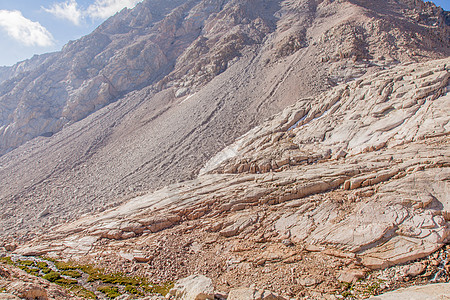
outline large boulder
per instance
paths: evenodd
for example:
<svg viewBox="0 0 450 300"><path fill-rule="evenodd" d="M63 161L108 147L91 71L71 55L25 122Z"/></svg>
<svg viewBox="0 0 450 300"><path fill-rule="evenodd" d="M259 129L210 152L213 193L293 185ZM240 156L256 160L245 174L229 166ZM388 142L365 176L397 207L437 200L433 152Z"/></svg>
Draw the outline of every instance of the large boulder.
<svg viewBox="0 0 450 300"><path fill-rule="evenodd" d="M214 299L214 288L212 280L202 275L192 275L186 278L178 280L175 284L173 288L169 291L169 295L172 296L171 299L194 300L199 300Z"/></svg>

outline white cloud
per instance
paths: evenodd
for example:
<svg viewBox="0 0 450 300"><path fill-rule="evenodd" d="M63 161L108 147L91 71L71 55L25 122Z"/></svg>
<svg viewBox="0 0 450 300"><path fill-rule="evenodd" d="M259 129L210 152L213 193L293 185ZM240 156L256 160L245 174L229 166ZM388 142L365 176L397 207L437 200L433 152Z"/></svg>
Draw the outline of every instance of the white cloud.
<svg viewBox="0 0 450 300"><path fill-rule="evenodd" d="M136 4L143 0L96 0L94 4L90 5L87 10L87 14L92 18L103 19L107 18L126 7L129 8L133 8Z"/></svg>
<svg viewBox="0 0 450 300"><path fill-rule="evenodd" d="M20 11L16 11L0 10L0 27L11 37L24 44L28 46L40 46L44 47L53 45L53 38L49 31L38 22L34 22L24 17Z"/></svg>
<svg viewBox="0 0 450 300"><path fill-rule="evenodd" d="M43 8L46 12L50 13L61 19L65 19L70 21L74 24L76 25L80 25L80 22L82 18L82 13L80 9L78 7L78 3L74 0L68 0L67 2L59 3L55 3L49 8Z"/></svg>

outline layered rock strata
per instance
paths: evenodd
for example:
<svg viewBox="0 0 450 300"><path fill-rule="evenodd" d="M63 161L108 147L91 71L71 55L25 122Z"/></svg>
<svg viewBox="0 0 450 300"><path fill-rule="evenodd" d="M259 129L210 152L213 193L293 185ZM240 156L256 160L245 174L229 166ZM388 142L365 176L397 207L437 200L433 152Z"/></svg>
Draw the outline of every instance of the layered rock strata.
<svg viewBox="0 0 450 300"><path fill-rule="evenodd" d="M190 270L208 270L215 280L243 279L242 269L265 266L272 276L288 278L293 286L319 287L328 275L337 282L362 278L369 269L379 269L425 257L448 243L450 212L449 184L450 166L448 141L450 108L449 79L449 59L420 64L410 64L373 74L340 86L307 101L300 101L249 132L214 157L203 169L203 173L194 180L178 183L133 199L118 207L93 216L86 216L73 223L64 224L15 251L24 255L54 255L68 259L92 259L116 264L110 256L113 252L118 261L147 261L143 269L152 278L161 280L185 275L184 265ZM290 265L300 262L320 269L334 264L339 267L323 270L318 277L306 277L299 281ZM261 267L255 276L266 278ZM334 287L327 281L327 288Z"/></svg>

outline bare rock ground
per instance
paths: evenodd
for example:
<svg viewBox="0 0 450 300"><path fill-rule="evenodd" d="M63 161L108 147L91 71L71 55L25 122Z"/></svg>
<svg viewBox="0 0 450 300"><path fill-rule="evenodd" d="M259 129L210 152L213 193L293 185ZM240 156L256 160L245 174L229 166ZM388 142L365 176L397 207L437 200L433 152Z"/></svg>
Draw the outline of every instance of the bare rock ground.
<svg viewBox="0 0 450 300"><path fill-rule="evenodd" d="M109 269L145 275L155 282L181 278L191 274L205 274L212 279L219 290L228 291L232 288L254 284L289 296L331 297L343 289L342 282L354 283L370 274L383 277L383 270L395 270L396 266L436 254L449 240L449 153L448 140L450 108L448 59L404 65L385 70L339 86L306 102L301 100L252 130L211 159L200 176L193 180L167 186L157 191L134 198L124 204L96 215L88 215L74 222L60 225L14 251L23 255L50 255L65 259L85 260L95 264L107 265ZM424 278L440 280L448 277L447 260L441 257L435 268L413 264L403 268L401 276L393 275L384 280L385 287L364 286L356 296L363 297L371 292L394 287L431 270ZM373 285L378 277L371 277Z"/></svg>

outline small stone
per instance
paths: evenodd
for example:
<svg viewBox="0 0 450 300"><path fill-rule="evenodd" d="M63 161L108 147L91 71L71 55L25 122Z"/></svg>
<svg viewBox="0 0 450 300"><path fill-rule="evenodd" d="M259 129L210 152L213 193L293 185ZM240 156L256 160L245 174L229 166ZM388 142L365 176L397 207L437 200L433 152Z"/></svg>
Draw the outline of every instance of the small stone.
<svg viewBox="0 0 450 300"><path fill-rule="evenodd" d="M304 277L299 280L299 284L304 286L306 287L310 287L315 285L321 282L317 279L313 277Z"/></svg>
<svg viewBox="0 0 450 300"><path fill-rule="evenodd" d="M416 263L406 266L403 269L403 274L406 276L413 277L417 276L421 274L425 271L426 267L425 265L419 262L416 262Z"/></svg>
<svg viewBox="0 0 450 300"><path fill-rule="evenodd" d="M8 243L10 244L6 244L4 247L6 251L15 251L17 248L17 244L13 243Z"/></svg>
<svg viewBox="0 0 450 300"><path fill-rule="evenodd" d="M284 239L282 242L284 245L290 247L288 246L292 246L294 245L290 239Z"/></svg>
<svg viewBox="0 0 450 300"><path fill-rule="evenodd" d="M431 260L430 263L430 265L435 266L439 266L440 262L439 264L439 261L434 259L435 260Z"/></svg>
<svg viewBox="0 0 450 300"><path fill-rule="evenodd" d="M341 271L337 279L342 282L353 283L357 281L357 280L365 277L367 275L366 274L363 270L355 269L351 269L347 270Z"/></svg>

